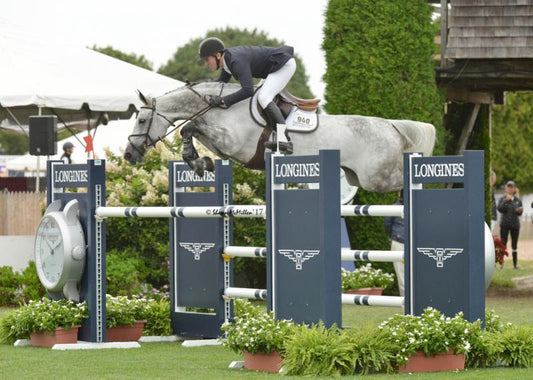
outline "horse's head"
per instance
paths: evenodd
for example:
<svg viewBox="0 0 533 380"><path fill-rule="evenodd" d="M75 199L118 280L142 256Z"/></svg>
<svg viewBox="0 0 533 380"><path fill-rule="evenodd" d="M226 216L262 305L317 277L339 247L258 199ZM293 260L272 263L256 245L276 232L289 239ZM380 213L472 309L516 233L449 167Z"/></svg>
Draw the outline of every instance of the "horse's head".
<svg viewBox="0 0 533 380"><path fill-rule="evenodd" d="M123 157L131 163L136 163L142 161L144 155L147 149L152 147L163 138L169 126L174 124L175 119L171 116L159 111L156 98L145 97L140 91L137 92L143 104L138 114L132 134L128 138L129 141Z"/></svg>
<svg viewBox="0 0 533 380"><path fill-rule="evenodd" d="M204 114L210 108L203 97L207 94L213 94L213 87L220 89L220 85L213 83L207 84L197 85L199 86L187 85L178 89L156 98L145 97L139 90L139 96L144 105L141 108L138 114L132 134L128 138L128 144L124 156L130 163L134 163L142 161L145 152L166 136L168 127L173 126L176 120L182 120L187 121L194 120Z"/></svg>

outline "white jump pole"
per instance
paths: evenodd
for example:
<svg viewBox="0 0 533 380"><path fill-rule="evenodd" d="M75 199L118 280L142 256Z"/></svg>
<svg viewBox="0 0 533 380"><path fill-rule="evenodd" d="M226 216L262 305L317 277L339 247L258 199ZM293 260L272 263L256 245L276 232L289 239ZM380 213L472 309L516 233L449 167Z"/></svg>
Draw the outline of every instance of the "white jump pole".
<svg viewBox="0 0 533 380"><path fill-rule="evenodd" d="M400 205L341 205L341 216L381 216L400 217L404 218L404 206Z"/></svg>
<svg viewBox="0 0 533 380"><path fill-rule="evenodd" d="M404 261L404 251L397 251L375 250L358 250L342 249L341 254L341 261L359 261L382 262L400 262Z"/></svg>
<svg viewBox="0 0 533 380"><path fill-rule="evenodd" d="M265 300L267 297L267 290L263 289L242 288L234 287L229 287L224 289L224 296L231 298L239 298L256 299Z"/></svg>
<svg viewBox="0 0 533 380"><path fill-rule="evenodd" d="M259 257L266 257L267 253L266 247L259 247L237 246L228 246L224 248L224 253L231 256L240 257L248 257L252 258Z"/></svg>
<svg viewBox="0 0 533 380"><path fill-rule="evenodd" d="M97 217L103 218L110 217L135 217L158 218L219 218L228 216L242 218L264 218L265 214L266 206L259 205L255 206L237 206L223 206L225 207L211 206L169 207L98 207L95 212Z"/></svg>
<svg viewBox="0 0 533 380"><path fill-rule="evenodd" d="M404 307L404 297L396 296L376 296L362 295L346 294L342 294L342 304L356 305L369 306L397 307Z"/></svg>

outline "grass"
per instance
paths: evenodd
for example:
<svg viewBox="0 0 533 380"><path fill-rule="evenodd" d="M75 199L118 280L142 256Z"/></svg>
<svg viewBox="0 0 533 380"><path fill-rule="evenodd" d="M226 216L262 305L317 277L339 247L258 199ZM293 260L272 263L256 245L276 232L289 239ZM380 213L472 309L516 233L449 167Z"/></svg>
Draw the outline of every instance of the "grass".
<svg viewBox="0 0 533 380"><path fill-rule="evenodd" d="M514 288L515 284L513 283L512 278L533 275L533 261L520 261L519 266L521 270L514 270L512 264L512 260L506 259L504 264L504 268L500 269L498 264L494 272L493 277L491 282L491 286L509 288Z"/></svg>
<svg viewBox="0 0 533 380"><path fill-rule="evenodd" d="M46 348L30 347L15 347L7 345L0 345L0 378L27 378L80 379L160 379L167 378L200 380L205 379L263 379L279 377L279 375L229 369L228 365L231 361L242 360L242 356L220 346L185 348L178 343L143 343L140 349L117 350L55 351ZM368 375L363 378L371 379L483 379L502 379L533 378L533 369L496 368L463 371L423 374ZM504 322L512 322L516 324L531 324L533 320L533 297L488 297L486 303L486 309L494 309ZM343 324L355 328L365 325L376 325L393 314L402 312L401 308L369 307L361 307L344 305L343 310ZM511 269L497 270L494 278L500 278L533 274L533 262L521 261L523 270L518 272ZM8 312L9 308L0 308L0 318ZM302 379L298 377L283 376L287 379ZM350 380L357 377L343 377Z"/></svg>

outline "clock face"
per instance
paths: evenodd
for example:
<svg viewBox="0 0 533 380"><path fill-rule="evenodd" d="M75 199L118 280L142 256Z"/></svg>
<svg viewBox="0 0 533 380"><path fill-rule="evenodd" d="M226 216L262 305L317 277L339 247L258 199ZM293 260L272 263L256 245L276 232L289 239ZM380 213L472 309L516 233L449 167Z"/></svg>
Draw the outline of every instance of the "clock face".
<svg viewBox="0 0 533 380"><path fill-rule="evenodd" d="M36 248L36 256L37 266L46 280L51 284L56 284L59 280L63 270L64 254L64 249L62 236L58 225L55 219L51 217L44 217L40 223L37 231Z"/></svg>

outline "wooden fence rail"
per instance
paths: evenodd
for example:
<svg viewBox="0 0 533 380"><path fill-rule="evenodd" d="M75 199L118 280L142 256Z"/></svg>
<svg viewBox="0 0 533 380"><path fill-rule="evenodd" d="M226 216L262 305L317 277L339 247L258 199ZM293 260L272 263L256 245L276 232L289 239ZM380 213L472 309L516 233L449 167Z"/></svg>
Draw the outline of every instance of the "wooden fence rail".
<svg viewBox="0 0 533 380"><path fill-rule="evenodd" d="M38 224L42 214L42 208L44 207L46 196L44 192L0 192L0 235L34 235Z"/></svg>

